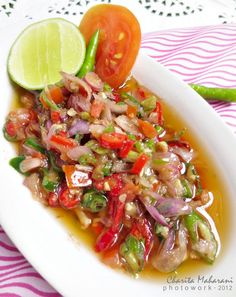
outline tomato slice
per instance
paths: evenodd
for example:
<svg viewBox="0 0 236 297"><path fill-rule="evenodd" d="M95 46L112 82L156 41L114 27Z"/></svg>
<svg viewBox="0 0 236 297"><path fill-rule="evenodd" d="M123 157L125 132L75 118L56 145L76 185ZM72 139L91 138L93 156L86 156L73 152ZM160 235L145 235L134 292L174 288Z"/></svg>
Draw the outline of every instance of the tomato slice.
<svg viewBox="0 0 236 297"><path fill-rule="evenodd" d="M138 121L139 127L141 131L145 136L149 138L153 138L157 136L157 132L153 126L153 125L146 121L141 120L139 119Z"/></svg>
<svg viewBox="0 0 236 297"><path fill-rule="evenodd" d="M85 187L89 186L92 184L92 180L91 180L88 172L85 172L77 169L76 165L63 165L62 168L65 174L67 184L68 188L72 188Z"/></svg>
<svg viewBox="0 0 236 297"><path fill-rule="evenodd" d="M141 31L139 23L133 13L123 6L107 4L100 4L89 9L83 17L79 27L80 30L84 36L87 44L93 33L98 29L100 29L100 37L97 52L95 70L102 80L105 81L113 87L116 88L123 84L130 72L136 59L140 47L141 39Z"/></svg>
<svg viewBox="0 0 236 297"><path fill-rule="evenodd" d="M106 133L102 134L100 138L100 142L101 146L102 146L109 149L117 149L121 147L126 139L127 139L127 136L124 134L118 133L112 132L114 133Z"/></svg>
<svg viewBox="0 0 236 297"><path fill-rule="evenodd" d="M55 85L52 86L51 85L49 89L50 97L54 102L54 103L59 104L63 102L64 100L64 98L63 93L61 88Z"/></svg>

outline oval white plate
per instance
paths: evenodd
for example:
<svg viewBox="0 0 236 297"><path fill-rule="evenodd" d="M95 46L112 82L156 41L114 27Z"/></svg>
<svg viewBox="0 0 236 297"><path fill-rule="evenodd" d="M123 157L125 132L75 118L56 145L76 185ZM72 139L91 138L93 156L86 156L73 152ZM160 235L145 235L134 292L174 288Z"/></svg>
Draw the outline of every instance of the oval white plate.
<svg viewBox="0 0 236 297"><path fill-rule="evenodd" d="M68 233L48 211L37 202L33 200L29 192L22 184L22 177L8 165L8 160L15 155L13 148L3 137L1 132L0 159L1 184L0 207L0 222L14 243L37 270L46 279L64 296L96 296L100 297L117 296L155 297L160 296L163 292L165 284L133 279L110 269L101 264L95 255L91 253L82 245L74 242ZM235 198L236 186L236 140L234 136L209 105L190 88L162 66L140 53L133 71L134 76L142 83L169 103L182 117L214 160L217 169L228 189L232 213L236 211L236 202ZM0 72L1 91L0 126L3 127L4 119L9 109L10 100L12 95L12 89L6 73L6 59L10 45L25 24L9 28L8 32L0 32L4 44L1 44ZM232 221L232 229L230 233L230 243L224 255L224 259L219 261L207 271L216 278L229 278L236 275L235 251L236 241L235 231L236 221L234 215ZM170 296L189 296L189 291L173 290L164 292ZM222 296L222 291L204 291L205 296ZM199 291L193 291L190 295L195 296L199 295ZM234 287L233 291L228 291L226 296L233 296Z"/></svg>

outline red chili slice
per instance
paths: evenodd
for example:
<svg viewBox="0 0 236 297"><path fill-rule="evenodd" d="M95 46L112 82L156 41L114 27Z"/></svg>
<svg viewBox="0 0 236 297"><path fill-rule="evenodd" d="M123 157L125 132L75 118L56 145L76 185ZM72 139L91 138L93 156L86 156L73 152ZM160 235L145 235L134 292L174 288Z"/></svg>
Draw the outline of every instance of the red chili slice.
<svg viewBox="0 0 236 297"><path fill-rule="evenodd" d="M125 140L119 151L119 156L122 158L126 158L128 154L133 147L135 142L132 140L126 139L128 140Z"/></svg>
<svg viewBox="0 0 236 297"><path fill-rule="evenodd" d="M80 195L76 194L72 194L69 189L70 188L64 188L59 194L59 202L62 207L67 209L71 209L77 207L80 201Z"/></svg>
<svg viewBox="0 0 236 297"><path fill-rule="evenodd" d="M100 143L104 148L113 149L117 149L121 147L124 142L127 138L128 137L124 134L118 133L112 132L114 133L104 133L100 138Z"/></svg>
<svg viewBox="0 0 236 297"><path fill-rule="evenodd" d="M149 158L147 155L143 154L135 161L135 162L131 170L131 173L134 174L139 174L142 170Z"/></svg>

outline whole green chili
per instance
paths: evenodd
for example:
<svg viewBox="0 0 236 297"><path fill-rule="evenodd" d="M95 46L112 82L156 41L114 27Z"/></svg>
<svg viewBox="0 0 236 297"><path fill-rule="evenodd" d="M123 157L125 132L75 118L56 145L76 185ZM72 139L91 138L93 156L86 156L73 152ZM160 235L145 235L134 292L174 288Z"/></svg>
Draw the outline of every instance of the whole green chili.
<svg viewBox="0 0 236 297"><path fill-rule="evenodd" d="M98 28L92 36L90 40L88 45L84 62L77 76L81 78L85 76L87 72L93 71L95 63L96 54L99 41L99 37L100 31Z"/></svg>
<svg viewBox="0 0 236 297"><path fill-rule="evenodd" d="M229 102L236 102L236 89L220 88L207 87L202 85L194 84L190 84L191 87L200 95L205 99L208 100L217 100Z"/></svg>

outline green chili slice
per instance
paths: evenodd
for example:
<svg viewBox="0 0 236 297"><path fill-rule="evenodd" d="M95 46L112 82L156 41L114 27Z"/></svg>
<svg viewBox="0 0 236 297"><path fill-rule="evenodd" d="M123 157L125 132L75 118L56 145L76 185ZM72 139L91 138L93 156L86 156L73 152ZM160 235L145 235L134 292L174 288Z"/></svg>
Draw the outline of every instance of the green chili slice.
<svg viewBox="0 0 236 297"><path fill-rule="evenodd" d="M82 206L89 211L93 212L94 213L100 212L102 210L106 208L107 204L107 200L106 196L94 190L88 190L83 196L81 203Z"/></svg>

